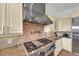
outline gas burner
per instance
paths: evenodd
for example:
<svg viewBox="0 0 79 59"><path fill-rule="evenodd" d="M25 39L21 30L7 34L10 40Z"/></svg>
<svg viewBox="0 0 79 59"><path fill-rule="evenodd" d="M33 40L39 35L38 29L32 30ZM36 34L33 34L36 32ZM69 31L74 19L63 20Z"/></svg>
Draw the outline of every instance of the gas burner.
<svg viewBox="0 0 79 59"><path fill-rule="evenodd" d="M24 43L24 45L27 51L30 52L38 48L37 47L36 45L35 45L31 42L28 42Z"/></svg>
<svg viewBox="0 0 79 59"><path fill-rule="evenodd" d="M45 45L51 43L52 41L46 38L44 38L36 40L44 44Z"/></svg>

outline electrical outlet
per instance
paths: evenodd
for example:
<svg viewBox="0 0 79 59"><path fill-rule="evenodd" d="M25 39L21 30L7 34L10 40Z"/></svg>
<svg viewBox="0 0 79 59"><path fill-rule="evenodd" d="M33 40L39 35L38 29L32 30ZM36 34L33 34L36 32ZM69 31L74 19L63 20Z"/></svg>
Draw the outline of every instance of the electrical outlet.
<svg viewBox="0 0 79 59"><path fill-rule="evenodd" d="M8 39L8 44L12 44L12 39Z"/></svg>

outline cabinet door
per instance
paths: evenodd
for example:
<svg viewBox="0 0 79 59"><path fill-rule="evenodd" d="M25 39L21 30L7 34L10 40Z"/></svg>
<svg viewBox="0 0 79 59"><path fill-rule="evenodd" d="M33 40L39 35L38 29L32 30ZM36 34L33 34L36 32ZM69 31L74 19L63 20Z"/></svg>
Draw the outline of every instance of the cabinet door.
<svg viewBox="0 0 79 59"><path fill-rule="evenodd" d="M3 29L4 23L3 22L5 19L5 4L4 3L0 3L0 34L3 34Z"/></svg>
<svg viewBox="0 0 79 59"><path fill-rule="evenodd" d="M57 40L55 44L56 46L55 52L55 56L56 56L61 52L62 48L62 39L58 39L60 40Z"/></svg>
<svg viewBox="0 0 79 59"><path fill-rule="evenodd" d="M62 45L63 49L64 49L71 52L72 50L72 40L68 38L62 38Z"/></svg>
<svg viewBox="0 0 79 59"><path fill-rule="evenodd" d="M71 18L65 18L67 19L63 19L63 25L62 23L63 27L62 27L64 31L71 31L71 21L72 23Z"/></svg>
<svg viewBox="0 0 79 59"><path fill-rule="evenodd" d="M58 19L58 31L63 31L63 24L64 24L62 19Z"/></svg>
<svg viewBox="0 0 79 59"><path fill-rule="evenodd" d="M71 31L71 23L72 25L71 21L72 23L70 16L69 18L61 19L58 20L58 31Z"/></svg>
<svg viewBox="0 0 79 59"><path fill-rule="evenodd" d="M22 29L23 31L22 26L22 4L18 3L11 3L7 4L7 11L8 9L7 14L8 14L7 17L9 19L8 23L9 22L8 26L9 24L9 32L10 34L17 33L22 33Z"/></svg>

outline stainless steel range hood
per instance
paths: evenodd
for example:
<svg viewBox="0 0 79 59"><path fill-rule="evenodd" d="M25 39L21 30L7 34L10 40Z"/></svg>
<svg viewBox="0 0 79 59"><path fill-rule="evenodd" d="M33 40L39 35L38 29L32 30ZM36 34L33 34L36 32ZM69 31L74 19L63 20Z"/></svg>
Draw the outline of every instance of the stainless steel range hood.
<svg viewBox="0 0 79 59"><path fill-rule="evenodd" d="M42 25L52 24L53 23L45 13L45 4L43 3L27 3L25 4L24 2L23 7L23 13L24 19L25 21L29 21L35 23L44 24Z"/></svg>

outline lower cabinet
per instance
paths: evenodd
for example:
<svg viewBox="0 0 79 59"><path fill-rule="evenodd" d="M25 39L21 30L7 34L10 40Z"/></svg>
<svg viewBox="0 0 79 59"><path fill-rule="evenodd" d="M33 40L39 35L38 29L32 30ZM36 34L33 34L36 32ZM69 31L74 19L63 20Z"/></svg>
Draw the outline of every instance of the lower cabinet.
<svg viewBox="0 0 79 59"><path fill-rule="evenodd" d="M60 53L62 49L66 50L70 52L72 52L72 39L71 38L67 38L63 37L64 38L58 39L55 43L56 48L55 51L55 56L56 56Z"/></svg>
<svg viewBox="0 0 79 59"><path fill-rule="evenodd" d="M62 48L62 39L58 39L55 43L56 48L55 51L55 56L56 56L61 52Z"/></svg>
<svg viewBox="0 0 79 59"><path fill-rule="evenodd" d="M63 49L68 51L71 52L72 52L72 39L70 38L64 38L63 36L62 41L62 47Z"/></svg>

